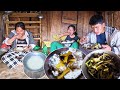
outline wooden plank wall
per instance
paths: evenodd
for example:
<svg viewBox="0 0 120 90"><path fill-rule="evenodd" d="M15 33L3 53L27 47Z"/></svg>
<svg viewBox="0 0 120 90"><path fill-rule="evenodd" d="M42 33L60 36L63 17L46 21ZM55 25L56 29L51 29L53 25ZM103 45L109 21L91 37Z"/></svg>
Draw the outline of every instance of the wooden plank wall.
<svg viewBox="0 0 120 90"><path fill-rule="evenodd" d="M77 29L78 36L81 37L85 35L90 31L91 31L91 28L89 24L89 20L92 15L97 14L95 11L58 11L56 12L51 12L52 14L51 20L52 19L51 25L53 26L49 32L51 32L51 37L50 41L51 40L53 40L52 37L52 35L57 34L58 34L59 32L61 33L66 31L68 26L73 23L74 24L76 25ZM118 29L120 29L120 23L119 25L120 19L120 11L113 11L115 12L111 11L102 11L102 14L105 19L106 26L110 26L115 27ZM69 16L67 17L72 20L73 20L72 16L73 17L77 18L77 23L72 22L74 21L68 22L66 20L66 23L64 19L63 21L63 17L65 17L63 14L65 12L69 12L65 14ZM53 19L58 19L57 22ZM71 13L75 13L77 12L77 15ZM54 30L58 30L57 31L57 33L56 32L56 31L54 32L51 31L55 31ZM55 14L55 13L59 13L60 14ZM61 31L59 31L60 29L61 27ZM70 17L71 14L71 19ZM62 18L62 23L61 21ZM61 14L62 13L62 16ZM55 15L57 16L54 16ZM55 18L52 18L53 17Z"/></svg>
<svg viewBox="0 0 120 90"><path fill-rule="evenodd" d="M91 11L50 11L50 17L51 15L50 19L51 23L50 22L51 26L50 24L51 28L50 31L48 30L50 33L51 34L50 38L51 42L53 40L52 36L55 34L57 34L61 33L66 32L67 28L70 24L74 24L76 26L77 30L78 36L81 37L87 33L89 33L87 32L91 29L89 25L89 20L91 16L95 14L95 12ZM64 19L62 18L65 17ZM71 18L70 16L71 14ZM69 17L66 17L67 16Z"/></svg>
<svg viewBox="0 0 120 90"><path fill-rule="evenodd" d="M78 36L81 37L84 35L86 35L90 30L91 32L91 28L89 24L89 20L92 15L96 14L96 12L94 11L42 11L43 16L42 23L42 40L45 41L43 40L48 40L53 41L53 35L61 33L66 31L68 26L71 24L74 24L76 26L77 30ZM120 29L120 11L102 11L102 14L105 18L106 25L111 26L113 26L117 28L118 29ZM23 16L22 20L25 20L28 21L26 20L30 21L28 20L34 21L39 19L37 18L24 18ZM38 33L35 31L39 31L37 30L30 30L34 33ZM19 20L19 18L11 18L15 20ZM0 22L1 24L1 20Z"/></svg>
<svg viewBox="0 0 120 90"><path fill-rule="evenodd" d="M41 38L43 39L41 40L48 40L48 37L51 36L47 34L49 33L48 30L49 25L48 22L49 24L48 20L49 22L49 17L47 12L45 11L44 10L43 16L44 16L42 20L42 36L45 36Z"/></svg>
<svg viewBox="0 0 120 90"><path fill-rule="evenodd" d="M62 11L62 17L61 15L62 19L62 25L60 33L67 32L68 26L71 24L75 25L77 29L77 19L78 21L77 17L78 19L77 15L79 15L77 13L79 12L75 11Z"/></svg>
<svg viewBox="0 0 120 90"><path fill-rule="evenodd" d="M3 19L3 13L4 12L0 13L0 46L2 43L4 38L3 29L4 29L3 22L2 23Z"/></svg>
<svg viewBox="0 0 120 90"><path fill-rule="evenodd" d="M1 27L0 27L0 46L2 42L2 32ZM2 21L2 14L0 14L0 22L3 22ZM3 23L0 23L0 26L2 25L1 24Z"/></svg>
<svg viewBox="0 0 120 90"><path fill-rule="evenodd" d="M60 33L61 29L61 11L53 11L49 14L52 14L50 16L51 22L51 26L50 37L49 37L52 42L53 40L53 35L58 34Z"/></svg>
<svg viewBox="0 0 120 90"><path fill-rule="evenodd" d="M89 20L91 16L95 14L95 12L91 11L79 11L78 13L78 17L77 30L78 36L81 37L85 35L90 31L91 31L91 28L89 24Z"/></svg>
<svg viewBox="0 0 120 90"><path fill-rule="evenodd" d="M106 26L110 26L113 27L114 26L113 23L113 18L112 20L113 16L112 18L112 12L110 11L105 11L107 12L103 12L102 15L104 16L105 20L105 22Z"/></svg>
<svg viewBox="0 0 120 90"><path fill-rule="evenodd" d="M120 11L115 11L113 14L113 23L114 27L115 27L120 30Z"/></svg>
<svg viewBox="0 0 120 90"><path fill-rule="evenodd" d="M119 31L120 29L120 11L106 11L102 13L104 14L103 15L105 18L106 26L109 26L117 28Z"/></svg>

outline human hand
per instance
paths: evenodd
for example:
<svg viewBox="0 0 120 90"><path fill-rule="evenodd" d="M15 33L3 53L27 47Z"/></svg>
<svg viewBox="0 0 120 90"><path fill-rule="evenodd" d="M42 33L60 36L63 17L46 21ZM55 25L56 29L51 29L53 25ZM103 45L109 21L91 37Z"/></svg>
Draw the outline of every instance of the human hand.
<svg viewBox="0 0 120 90"><path fill-rule="evenodd" d="M111 47L108 45L102 45L102 48L108 51L111 51Z"/></svg>
<svg viewBox="0 0 120 90"><path fill-rule="evenodd" d="M25 46L24 48L24 52L25 51L27 52L31 50L31 46Z"/></svg>
<svg viewBox="0 0 120 90"><path fill-rule="evenodd" d="M60 34L59 33L58 37L66 36L70 34L67 32L64 33Z"/></svg>
<svg viewBox="0 0 120 90"><path fill-rule="evenodd" d="M65 36L66 36L70 34L71 33L66 32L62 34Z"/></svg>
<svg viewBox="0 0 120 90"><path fill-rule="evenodd" d="M18 34L14 36L16 39L21 39L22 38L22 34Z"/></svg>
<svg viewBox="0 0 120 90"><path fill-rule="evenodd" d="M75 40L70 41L73 42L75 42Z"/></svg>
<svg viewBox="0 0 120 90"><path fill-rule="evenodd" d="M84 37L80 38L80 44L85 44L87 41L87 37L86 36L82 36Z"/></svg>

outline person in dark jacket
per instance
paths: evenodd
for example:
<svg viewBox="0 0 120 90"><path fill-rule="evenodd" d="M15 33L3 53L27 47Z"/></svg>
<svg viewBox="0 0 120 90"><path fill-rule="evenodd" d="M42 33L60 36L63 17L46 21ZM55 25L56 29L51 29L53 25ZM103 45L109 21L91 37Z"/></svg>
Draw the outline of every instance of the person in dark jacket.
<svg viewBox="0 0 120 90"><path fill-rule="evenodd" d="M10 50L8 50L8 52L4 55L3 55L1 59L8 67L12 69L13 68L19 64L21 64L22 60L22 58L36 46L31 32L30 32L25 29L25 24L23 22L19 22L15 24L15 30L12 30L8 36L4 41L5 44L11 46ZM23 49L23 51L21 50L19 49ZM17 50L19 51L16 51Z"/></svg>

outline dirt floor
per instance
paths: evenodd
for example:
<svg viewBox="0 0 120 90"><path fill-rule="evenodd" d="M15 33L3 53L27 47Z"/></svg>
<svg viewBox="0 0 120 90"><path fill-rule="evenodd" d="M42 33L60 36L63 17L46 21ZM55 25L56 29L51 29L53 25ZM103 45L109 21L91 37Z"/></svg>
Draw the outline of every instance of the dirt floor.
<svg viewBox="0 0 120 90"><path fill-rule="evenodd" d="M14 69L9 69L0 59L0 79L32 79L28 77L24 72L23 65L19 65ZM42 76L44 77L38 78L41 79L48 79L46 75Z"/></svg>

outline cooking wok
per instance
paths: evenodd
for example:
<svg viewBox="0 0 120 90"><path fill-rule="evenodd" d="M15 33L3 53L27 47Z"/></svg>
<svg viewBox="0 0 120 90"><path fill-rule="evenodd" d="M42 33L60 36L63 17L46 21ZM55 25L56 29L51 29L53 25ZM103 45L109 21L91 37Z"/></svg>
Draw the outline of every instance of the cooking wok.
<svg viewBox="0 0 120 90"><path fill-rule="evenodd" d="M83 61L82 66L82 71L83 75L85 78L86 79L95 79L88 73L87 68L85 64L94 53L105 53L109 54L109 55L114 57L113 62L116 62L116 66L119 70L118 70L120 74L120 58L116 55L116 54L111 51L108 51L100 49L101 50L96 50L91 52L87 55L86 56Z"/></svg>
<svg viewBox="0 0 120 90"><path fill-rule="evenodd" d="M58 49L49 54L45 61L44 65L44 69L46 74L49 79L56 79L53 75L48 64L49 64L49 61L51 57L55 54L59 54L63 51L66 51L70 49L68 48L60 48L62 49ZM82 74L77 78L83 78ZM84 53L83 56L84 58ZM77 50L79 50L78 48Z"/></svg>

